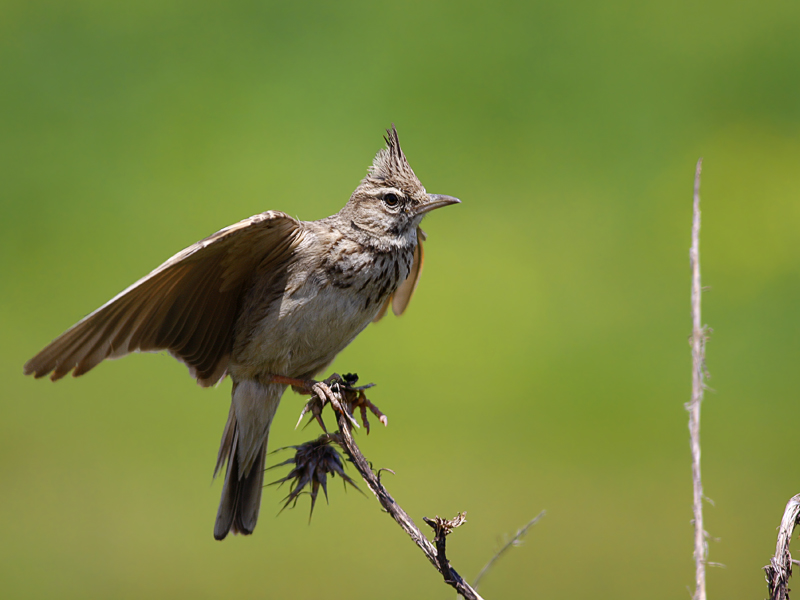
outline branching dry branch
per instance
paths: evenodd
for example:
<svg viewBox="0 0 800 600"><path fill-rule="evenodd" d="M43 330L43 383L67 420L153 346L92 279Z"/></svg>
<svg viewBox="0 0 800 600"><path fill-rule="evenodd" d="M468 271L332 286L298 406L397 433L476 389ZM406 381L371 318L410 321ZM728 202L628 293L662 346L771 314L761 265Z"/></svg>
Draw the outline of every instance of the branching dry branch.
<svg viewBox="0 0 800 600"><path fill-rule="evenodd" d="M453 530L466 522L466 513L462 512L452 519L444 519L438 516L432 519L425 517L423 519L434 531L435 536L434 541L437 552L436 560L438 569L443 576L446 583L455 587L458 580L458 574L454 572L446 556L446 538Z"/></svg>
<svg viewBox="0 0 800 600"><path fill-rule="evenodd" d="M792 574L792 564L799 564L793 560L789 551L790 540L795 526L800 524L800 493L791 498L787 503L778 534L775 555L770 561L770 565L764 567L770 600L789 600L789 594L788 581Z"/></svg>
<svg viewBox="0 0 800 600"><path fill-rule="evenodd" d="M694 186L692 240L690 259L692 274L691 300L693 325L691 341L693 365L692 388L691 400L686 406L689 413L689 424L692 461L693 490L694 538L694 558L696 567L695 600L706 600L706 590L705 571L707 556L707 545L703 522L703 493L700 464L701 455L700 438L700 409L704 393L706 328L702 325L701 314L701 292L699 240L700 230L700 182L702 163L702 158L697 161Z"/></svg>
<svg viewBox="0 0 800 600"><path fill-rule="evenodd" d="M336 413L340 431L332 436L350 458L367 485L384 508L423 552L431 563L442 575L446 583L452 586L462 596L468 600L483 600L479 594L452 568L446 558L445 549L445 541L446 533L442 532L441 537L437 531L436 547L424 536L409 515L405 512L388 492L374 472L353 439L350 419L346 415L337 397L331 402ZM450 523L450 529L461 524L462 520L456 524L438 518L432 522Z"/></svg>

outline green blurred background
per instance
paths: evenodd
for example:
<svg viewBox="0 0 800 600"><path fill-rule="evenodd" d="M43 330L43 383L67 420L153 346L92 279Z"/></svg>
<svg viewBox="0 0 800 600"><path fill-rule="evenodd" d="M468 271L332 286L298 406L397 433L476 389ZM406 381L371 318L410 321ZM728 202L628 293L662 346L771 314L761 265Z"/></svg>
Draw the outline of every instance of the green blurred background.
<svg viewBox="0 0 800 600"><path fill-rule="evenodd" d="M321 503L309 527L307 502L276 517L285 489L266 488L256 535L215 542L211 533L221 485L210 477L229 403L229 382L207 391L196 387L184 367L165 355L139 355L104 364L84 378L52 383L22 377L22 364L60 332L183 247L230 223L271 208L312 220L337 212L363 175L391 122L396 123L408 158L429 191L459 196L464 203L427 218L426 270L408 313L368 328L333 366L379 384L371 397L390 416L390 426L358 439L374 465L396 470L385 482L414 519L466 510L470 521L451 538L449 556L465 577L473 578L504 538L544 508L548 516L485 578L481 590L487 598L687 598L693 582L690 463L684 402L690 397L689 240L694 163L703 155L704 320L715 330L707 351L713 389L703 408L703 467L706 492L717 504L706 508L711 560L728 567L709 570L709 597L764 598L763 567L770 557L784 503L800 489L797 464L800 304L800 2L376 2L1 1L0 6L0 298L2 397L0 409L0 585L6 598L451 598L452 592L372 498L331 486L331 506ZM318 432L292 430L303 400L287 393L273 428L271 448L303 442Z"/></svg>

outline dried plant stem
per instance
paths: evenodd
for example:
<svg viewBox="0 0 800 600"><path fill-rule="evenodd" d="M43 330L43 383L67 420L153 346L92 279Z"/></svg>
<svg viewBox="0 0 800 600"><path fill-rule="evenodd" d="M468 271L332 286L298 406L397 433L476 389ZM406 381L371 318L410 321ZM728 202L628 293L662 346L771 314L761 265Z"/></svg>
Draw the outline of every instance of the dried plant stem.
<svg viewBox="0 0 800 600"><path fill-rule="evenodd" d="M691 299L693 327L691 340L693 369L691 401L686 405L689 415L689 424L692 461L693 490L694 538L694 557L696 569L696 576L694 600L706 600L706 573L707 545L703 522L703 492L701 476L700 411L704 389L706 332L701 320L701 291L699 240L701 219L699 194L702 163L702 158L697 161L694 187L692 241L690 252L692 275Z"/></svg>
<svg viewBox="0 0 800 600"><path fill-rule="evenodd" d="M477 590L481 579L504 553L512 547L516 546L527 533L530 528L543 518L547 511L543 510L523 527L519 529L515 535L502 547L494 555L481 570L473 582L472 586Z"/></svg>
<svg viewBox="0 0 800 600"><path fill-rule="evenodd" d="M775 555L770 561L770 565L764 566L770 600L789 600L789 594L788 581L792 574L792 564L798 562L793 560L789 551L789 544L795 526L800 523L800 493L791 498L787 503L778 534Z"/></svg>
<svg viewBox="0 0 800 600"><path fill-rule="evenodd" d="M411 518L397 503L382 484L359 449L352 436L351 423L339 406L335 406L339 431L334 438L350 458L367 485L384 508L423 552L431 563L442 575L446 583L452 586L462 596L468 600L483 600L479 594L452 568L446 560L444 552L445 536L437 534L437 543L440 547L440 551L424 536Z"/></svg>

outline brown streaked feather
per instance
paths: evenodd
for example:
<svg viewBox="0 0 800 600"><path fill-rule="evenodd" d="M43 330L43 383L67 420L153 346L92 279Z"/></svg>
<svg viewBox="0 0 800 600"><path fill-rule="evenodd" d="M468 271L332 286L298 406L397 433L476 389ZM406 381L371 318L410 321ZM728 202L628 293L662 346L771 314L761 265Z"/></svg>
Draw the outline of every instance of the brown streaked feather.
<svg viewBox="0 0 800 600"><path fill-rule="evenodd" d="M418 234L417 245L414 251L413 260L408 276L398 288L393 295L392 300L392 310L395 315L399 316L405 311L411 299L418 284L423 265L424 260L423 243L424 235L418 227L417 234Z"/></svg>
<svg viewBox="0 0 800 600"><path fill-rule="evenodd" d="M131 352L165 350L186 364L201 386L214 385L225 373L233 342L234 327L243 288L255 272L266 273L288 260L301 238L300 222L283 213L271 211L251 217L224 229L180 252L72 327L25 364L24 372L39 377L52 373L51 380L59 379L74 369L74 377L83 374L107 358L118 358Z"/></svg>
<svg viewBox="0 0 800 600"><path fill-rule="evenodd" d="M414 251L412 266L407 277L394 293L389 295L374 318L372 322L375 323L381 320L386 314L390 305L394 314L398 316L402 314L406 309L411 299L418 284L424 260L424 254L422 244L427 238L427 234L419 227L417 229L417 245Z"/></svg>

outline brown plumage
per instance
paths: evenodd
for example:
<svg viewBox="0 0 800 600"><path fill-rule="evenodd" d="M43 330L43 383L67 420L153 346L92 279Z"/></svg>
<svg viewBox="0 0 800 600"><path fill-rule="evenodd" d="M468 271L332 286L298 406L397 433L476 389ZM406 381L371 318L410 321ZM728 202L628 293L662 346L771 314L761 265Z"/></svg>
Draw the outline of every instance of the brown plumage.
<svg viewBox="0 0 800 600"><path fill-rule="evenodd" d="M214 534L220 540L230 532L251 534L258 517L269 428L286 385L272 381L272 376L309 379L323 370L371 321L381 318L390 304L398 316L407 308L423 266L421 219L429 210L459 202L453 197L428 194L407 163L394 127L386 133L387 148L381 151L345 206L336 215L307 223L272 210L234 224L180 252L65 332L24 365L25 374L57 380L72 371L74 376L82 375L104 360L137 351L167 351L185 364L201 386L211 386L229 374L233 381L231 410L222 438L214 475L228 462Z"/></svg>

